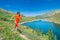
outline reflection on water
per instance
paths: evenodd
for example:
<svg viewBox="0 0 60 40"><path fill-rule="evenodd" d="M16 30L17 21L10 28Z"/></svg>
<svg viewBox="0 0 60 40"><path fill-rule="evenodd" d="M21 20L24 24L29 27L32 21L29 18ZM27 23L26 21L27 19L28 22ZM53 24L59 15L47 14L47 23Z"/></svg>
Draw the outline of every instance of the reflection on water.
<svg viewBox="0 0 60 40"><path fill-rule="evenodd" d="M60 24L54 23L57 28L60 28Z"/></svg>

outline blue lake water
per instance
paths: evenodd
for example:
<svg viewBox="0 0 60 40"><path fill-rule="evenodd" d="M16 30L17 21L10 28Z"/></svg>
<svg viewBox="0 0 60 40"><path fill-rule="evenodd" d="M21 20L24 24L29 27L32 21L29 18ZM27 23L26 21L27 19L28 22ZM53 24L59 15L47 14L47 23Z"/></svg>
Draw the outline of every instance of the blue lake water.
<svg viewBox="0 0 60 40"><path fill-rule="evenodd" d="M50 29L54 32L52 33L56 35L58 40L60 40L60 28L56 27L54 23L50 22L43 21L39 20L39 21L28 22L21 25L24 25L33 29L37 31L39 30L40 31L41 30L45 32L43 33L47 33L49 30Z"/></svg>

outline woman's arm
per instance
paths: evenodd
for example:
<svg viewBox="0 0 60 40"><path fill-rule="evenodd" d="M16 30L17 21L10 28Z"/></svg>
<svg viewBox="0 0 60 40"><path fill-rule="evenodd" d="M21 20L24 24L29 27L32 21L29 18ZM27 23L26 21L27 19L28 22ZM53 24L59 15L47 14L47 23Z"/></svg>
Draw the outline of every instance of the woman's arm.
<svg viewBox="0 0 60 40"><path fill-rule="evenodd" d="M15 17L15 15L13 15L10 20L13 20Z"/></svg>

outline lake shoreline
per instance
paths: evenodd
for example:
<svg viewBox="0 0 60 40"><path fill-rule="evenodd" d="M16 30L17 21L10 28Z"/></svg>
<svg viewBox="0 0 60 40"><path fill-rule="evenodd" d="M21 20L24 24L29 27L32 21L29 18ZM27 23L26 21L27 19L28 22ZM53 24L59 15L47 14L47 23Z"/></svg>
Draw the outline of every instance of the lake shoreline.
<svg viewBox="0 0 60 40"><path fill-rule="evenodd" d="M52 22L55 23L60 24L60 22L53 21L45 19L36 19L38 20L27 21L19 23L19 24L23 24L29 22L38 21L39 20L48 22Z"/></svg>
<svg viewBox="0 0 60 40"><path fill-rule="evenodd" d="M37 21L41 19L38 19L36 20L27 21L23 22L22 22L18 24L23 24L29 22Z"/></svg>

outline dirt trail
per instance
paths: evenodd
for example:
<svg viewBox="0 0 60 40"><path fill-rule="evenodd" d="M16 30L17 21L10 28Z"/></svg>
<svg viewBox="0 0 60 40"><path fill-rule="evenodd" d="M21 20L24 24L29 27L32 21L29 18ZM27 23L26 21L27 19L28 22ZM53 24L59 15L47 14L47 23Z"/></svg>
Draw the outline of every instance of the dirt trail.
<svg viewBox="0 0 60 40"><path fill-rule="evenodd" d="M27 37L25 36L27 35L21 34L18 35L26 40L31 40Z"/></svg>

